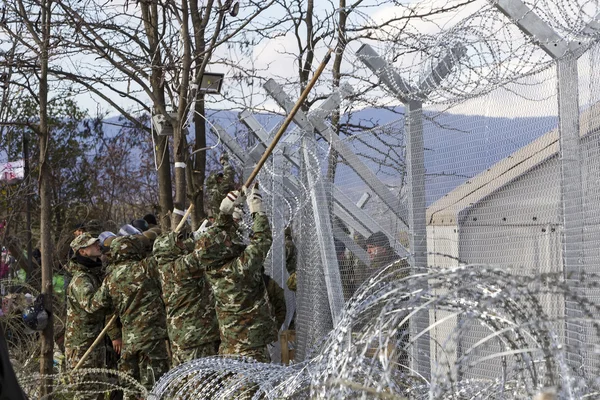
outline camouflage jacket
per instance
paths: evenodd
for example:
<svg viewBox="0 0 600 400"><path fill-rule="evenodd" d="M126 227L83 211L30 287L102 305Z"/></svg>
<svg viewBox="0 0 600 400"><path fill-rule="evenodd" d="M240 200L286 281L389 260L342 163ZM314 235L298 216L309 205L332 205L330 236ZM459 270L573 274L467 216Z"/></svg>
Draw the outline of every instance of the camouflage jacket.
<svg viewBox="0 0 600 400"><path fill-rule="evenodd" d="M197 266L198 260L186 247L182 242L182 249L177 245L175 233L171 232L156 239L153 249L153 254L158 264L158 269L166 311L168 335L171 342L179 348L186 349L219 340L219 328L216 316L214 296L203 271L201 267Z"/></svg>
<svg viewBox="0 0 600 400"><path fill-rule="evenodd" d="M234 257L228 257L231 245L227 246L220 240L227 235L236 235L232 216L219 214L215 223L199 239L194 253L200 262L195 265L199 268L206 269L206 275L215 296L217 317L219 322L221 339L221 346L229 351L240 348L249 349L265 346L277 339L277 332L262 274L264 259L271 245L272 237L267 216L255 214L253 226L254 235L249 245Z"/></svg>
<svg viewBox="0 0 600 400"><path fill-rule="evenodd" d="M73 276L67 288L66 300L67 314L65 332L65 347L69 349L84 348L90 346L104 327L105 313L103 310L96 310L90 313L86 311L86 307L92 299L97 290L101 286L102 276L102 265L100 261L96 262L86 257L74 255L69 262L66 268L69 273ZM118 329L113 328L108 332L111 337L118 338L119 334Z"/></svg>
<svg viewBox="0 0 600 400"><path fill-rule="evenodd" d="M128 347L130 353L135 351L136 345L167 338L165 313L164 304L161 298L160 289L153 277L152 264L147 260L142 259L142 242L132 236L126 236L115 239L111 244L111 255L112 263L102 284L87 307L88 311L93 312L101 309L105 309L116 312L122 322L122 335L123 345Z"/></svg>
<svg viewBox="0 0 600 400"><path fill-rule="evenodd" d="M285 321L287 309L285 299L285 294L284 290L280 287L276 281L267 275L263 273L263 278L264 278L268 295L269 301L271 305L276 322L277 329L279 329Z"/></svg>
<svg viewBox="0 0 600 400"><path fill-rule="evenodd" d="M290 275L296 271L296 248L292 238L286 235L285 237L286 265L286 269Z"/></svg>

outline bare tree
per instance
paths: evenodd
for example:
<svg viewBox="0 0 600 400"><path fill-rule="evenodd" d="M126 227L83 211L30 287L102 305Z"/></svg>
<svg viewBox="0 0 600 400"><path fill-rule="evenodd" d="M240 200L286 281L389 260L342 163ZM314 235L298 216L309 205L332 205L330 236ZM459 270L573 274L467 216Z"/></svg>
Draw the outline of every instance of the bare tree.
<svg viewBox="0 0 600 400"><path fill-rule="evenodd" d="M13 43L13 57L15 48L23 49L23 55L28 55L22 59L12 58L12 68L18 68L22 71L28 69L33 73L34 79L30 81L23 81L23 89L32 92L37 89L37 98L39 109L39 124L32 126L38 135L39 141L39 176L38 180L40 201L41 247L42 279L41 292L44 297L44 307L50 311L48 323L41 336L40 373L47 376L41 389L41 396L48 396L52 391L52 379L54 339L52 312L52 294L53 290L52 279L53 268L52 261L53 250L51 228L51 178L48 149L50 134L48 115L49 84L48 79L49 60L56 43L52 43L51 27L53 22L52 15L52 0L44 0L27 2L23 0L16 0L10 3L5 3L8 9L7 13L12 20L6 21L3 27Z"/></svg>
<svg viewBox="0 0 600 400"><path fill-rule="evenodd" d="M93 57L97 62L82 62L69 69L53 70L52 72L78 83L83 90L88 90L98 95L131 121L137 120L132 110L125 110L111 93L129 100L139 111L163 118L173 131L174 173L175 198L170 197L172 192L168 142L164 136L156 136L159 173L160 204L163 217L173 208L176 212L172 215L171 224L177 224L189 198L195 204L194 225L198 224L203 217L202 191L206 160L201 149L206 147L204 96L198 90L214 53L237 35L273 2L251 2L242 8L243 19L229 15L235 4L229 0L224 2L209 0L202 6L195 0L126 4L123 8L89 0L84 2L60 3L66 17L70 20L74 34L64 39L64 43L70 48ZM192 125L196 131L192 147L195 157L191 161L186 132Z"/></svg>

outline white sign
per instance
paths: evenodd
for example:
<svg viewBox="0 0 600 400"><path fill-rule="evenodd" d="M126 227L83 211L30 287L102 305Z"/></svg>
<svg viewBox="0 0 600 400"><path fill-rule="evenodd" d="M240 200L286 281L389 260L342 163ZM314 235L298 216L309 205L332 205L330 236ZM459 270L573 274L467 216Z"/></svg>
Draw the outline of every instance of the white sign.
<svg viewBox="0 0 600 400"><path fill-rule="evenodd" d="M19 181L24 179L24 163L23 159L18 161L11 162L5 163L0 163L0 181L4 181L10 184L15 183Z"/></svg>

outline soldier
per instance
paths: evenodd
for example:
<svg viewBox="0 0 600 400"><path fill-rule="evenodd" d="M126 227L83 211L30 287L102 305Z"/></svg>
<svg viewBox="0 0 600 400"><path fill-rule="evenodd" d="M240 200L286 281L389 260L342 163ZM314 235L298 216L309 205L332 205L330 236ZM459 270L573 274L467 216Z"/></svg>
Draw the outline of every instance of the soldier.
<svg viewBox="0 0 600 400"><path fill-rule="evenodd" d="M235 206L242 203L245 198L237 191L228 193L221 203L220 212L213 226L200 236L195 252L200 262L196 266L206 270L206 275L215 296L217 316L219 324L221 340L219 355L236 355L250 357L261 362L270 362L270 357L266 346L277 339L277 331L268 298L262 273L265 257L271 245L272 239L268 220L263 211L262 196L256 187L249 191L247 202L254 221L253 226L254 234L249 245L245 246L238 234L232 218Z"/></svg>
<svg viewBox="0 0 600 400"><path fill-rule="evenodd" d="M293 241L292 236L292 231L291 226L287 226L285 230L285 240L286 262L286 270L288 271L289 277L286 283L289 289L294 292L297 290L296 269L296 248Z"/></svg>
<svg viewBox="0 0 600 400"><path fill-rule="evenodd" d="M226 196L229 191L233 190L234 186L235 171L229 162L229 158L227 153L223 153L220 157L219 160L223 168L223 173L214 173L210 175L206 181L208 200L209 214L214 218L218 215L220 202Z"/></svg>
<svg viewBox="0 0 600 400"><path fill-rule="evenodd" d="M167 329L172 348L173 365L175 366L193 359L217 355L220 342L219 335L219 328L215 311L215 302L213 294L202 268L196 265L199 261L193 253L193 246L190 250L175 231L161 236L154 242L153 251L158 267L167 316ZM192 267L188 268L191 263Z"/></svg>
<svg viewBox="0 0 600 400"><path fill-rule="evenodd" d="M391 247L387 237L383 232L379 231L370 235L365 242L367 252L370 258L370 266L371 274L384 267L394 262L397 262L399 267L408 267L408 264L405 259L401 259Z"/></svg>
<svg viewBox="0 0 600 400"><path fill-rule="evenodd" d="M404 258L400 258L392 248L386 235L383 232L379 231L370 235L365 242L366 248L370 258L369 276L382 271L385 267L386 279L391 280L401 279L407 277L410 271L408 261ZM401 369L406 370L409 361L408 354L404 349L408 343L409 339L409 330L408 321L397 328L395 334L397 357L397 362ZM362 324L355 324L355 329L363 329ZM371 312L379 312L380 310L376 307Z"/></svg>
<svg viewBox="0 0 600 400"><path fill-rule="evenodd" d="M285 296L284 290L280 287L278 283L267 274L263 272L263 278L271 307L276 321L276 328L279 330L285 321L287 309L286 307Z"/></svg>
<svg viewBox="0 0 600 400"><path fill-rule="evenodd" d="M129 374L150 390L154 384L169 368L167 345L165 341L167 337L164 305L160 296L160 290L154 279L151 279L152 272L148 262L143 259L143 244L139 238L134 236L115 237L110 246L110 251L112 264L100 288L85 308L91 313L103 309L116 311L122 323L122 342L121 357L119 361L119 371Z"/></svg>
<svg viewBox="0 0 600 400"><path fill-rule="evenodd" d="M103 310L86 311L86 307L89 303L101 284L103 276L102 272L101 251L98 239L94 238L88 233L83 233L74 239L70 245L74 253L66 268L73 276L67 288L67 315L65 331L65 352L67 368L73 369L104 327L105 315ZM100 368L104 366L105 358L105 346L97 346L82 364L81 368ZM76 399L104 399L104 394L88 394L86 395L78 395ZM110 337L117 336L116 330L112 328L109 332ZM87 380L89 377L82 378Z"/></svg>

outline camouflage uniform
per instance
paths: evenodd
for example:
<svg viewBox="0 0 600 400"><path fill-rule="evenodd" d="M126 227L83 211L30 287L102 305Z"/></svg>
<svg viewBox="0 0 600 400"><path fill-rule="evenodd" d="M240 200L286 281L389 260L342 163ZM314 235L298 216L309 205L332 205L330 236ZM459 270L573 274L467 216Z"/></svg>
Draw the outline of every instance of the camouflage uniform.
<svg viewBox="0 0 600 400"><path fill-rule="evenodd" d="M176 233L172 232L159 237L155 242L153 248L153 254L158 264L158 268L167 317L167 329L172 348L173 366L177 365L196 358L212 356L218 353L219 341L219 328L216 316L214 296L202 269L196 266L198 260L192 252L194 248L188 249L185 243L181 242L177 243Z"/></svg>
<svg viewBox="0 0 600 400"><path fill-rule="evenodd" d="M296 256L296 248L293 241L292 236L291 229L289 226L285 231L285 240L286 262L286 269L289 275L289 277L286 283L289 289L293 291L297 291L296 269L296 265L297 261Z"/></svg>
<svg viewBox="0 0 600 400"><path fill-rule="evenodd" d="M103 309L115 310L121 319L123 347L119 364L119 370L132 376L148 389L168 370L169 364L167 346L165 341L167 337L164 305L160 296L160 290L152 276L152 263L142 259L143 245L139 238L132 236L123 236L113 240L110 247L112 264L100 288L86 308L91 312Z"/></svg>
<svg viewBox="0 0 600 400"><path fill-rule="evenodd" d="M281 327L285 321L287 309L286 310L285 294L283 289L279 286L277 282L267 275L263 273L263 279L264 279L268 296L274 315L276 321L276 325L277 329L281 328Z"/></svg>
<svg viewBox="0 0 600 400"><path fill-rule="evenodd" d="M267 217L255 212L253 227L254 234L249 245L245 247L239 242L232 216L221 214L217 217L216 223L200 236L194 253L200 261L195 267L206 269L206 275L215 296L217 317L219 322L221 341L219 355L236 355L250 357L262 362L270 362L267 345L277 340L277 330L262 275L264 259L271 245L272 237Z"/></svg>
<svg viewBox="0 0 600 400"><path fill-rule="evenodd" d="M221 200L226 196L228 192L234 188L234 184L235 172L232 166L226 161L222 173L214 173L210 175L206 181L208 200L208 207L211 216L216 217L219 213L219 208Z"/></svg>
<svg viewBox="0 0 600 400"><path fill-rule="evenodd" d="M88 314L86 307L100 286L102 279L102 263L80 255L76 251L66 267L67 271L73 275L66 292L66 298L67 314L65 330L65 352L67 369L73 369L103 329L105 321L105 314L103 310L97 310ZM79 368L100 368L104 367L106 352L105 346L99 344L90 354ZM85 395L76 395L76 399L102 399L104 394L87 394ZM82 380L99 379L101 377L81 376ZM114 328L109 330L109 335L117 335L118 330ZM85 234L81 237L92 237Z"/></svg>

